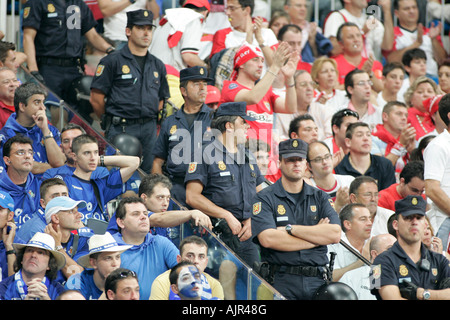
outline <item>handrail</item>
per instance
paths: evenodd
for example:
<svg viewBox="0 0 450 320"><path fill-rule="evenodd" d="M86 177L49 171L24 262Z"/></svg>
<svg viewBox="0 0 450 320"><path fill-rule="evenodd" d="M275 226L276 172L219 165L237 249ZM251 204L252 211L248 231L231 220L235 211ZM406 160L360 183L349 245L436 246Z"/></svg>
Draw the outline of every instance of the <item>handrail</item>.
<svg viewBox="0 0 450 320"><path fill-rule="evenodd" d="M223 250L224 256L228 256L237 265L238 269L246 271L246 277L243 282L246 283L246 299L242 298L244 300L256 300L258 296L257 292L260 287L266 294L265 296L267 300L267 291L272 294L272 299L279 300L284 300L285 298L269 284L256 273L252 268L247 265L220 239L212 231L205 227L203 227L205 234L198 234L208 242L210 248L219 248ZM106 146L112 147L120 153L116 147L104 138L103 133L96 128L92 126L85 120L69 105L36 79L25 69L21 68L18 73L19 79L23 82L32 81L37 83L58 101L59 111L59 131L65 124L65 114L72 114L73 116L69 122L74 120L85 128L85 130L96 136L99 141ZM180 240L189 235L197 233L188 222L180 226ZM148 175L138 168L141 177ZM211 270L214 274L219 274L219 270ZM187 209L180 205L183 211ZM52 122L51 116L49 119Z"/></svg>

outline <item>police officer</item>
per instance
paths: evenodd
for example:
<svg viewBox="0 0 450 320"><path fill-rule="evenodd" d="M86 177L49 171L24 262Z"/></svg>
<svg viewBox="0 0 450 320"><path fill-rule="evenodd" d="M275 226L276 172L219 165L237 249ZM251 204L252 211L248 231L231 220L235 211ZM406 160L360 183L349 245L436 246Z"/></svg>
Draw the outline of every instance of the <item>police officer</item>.
<svg viewBox="0 0 450 320"><path fill-rule="evenodd" d="M23 41L24 51L27 56L27 64L30 71L39 81L45 82L46 86L62 99L68 101L72 83L83 76L83 64L84 36L98 51L109 53L115 49L97 33L95 28L97 24L89 7L81 0L56 1L48 0L34 0L25 2L23 17ZM53 123L58 120L54 118Z"/></svg>
<svg viewBox="0 0 450 320"><path fill-rule="evenodd" d="M246 116L246 104L242 102L223 103L217 110L211 126L215 134L214 141L204 146L202 156L198 161L190 162L186 177L186 203L192 207L199 210L213 218L219 219L220 223L225 221L223 228L227 228L224 234L231 237L224 240L227 244L234 244L230 248L246 262L249 266L253 266L254 261L259 261L259 251L251 239L251 216L252 200L258 190L262 189L261 185L265 180L256 165L256 161L245 147L248 125L245 120L254 121L254 118Z"/></svg>
<svg viewBox="0 0 450 320"><path fill-rule="evenodd" d="M393 225L397 235L397 241L392 247L375 258L372 268L372 293L376 295L378 299L389 300L398 300L403 298L409 300L450 300L450 269L449 262L444 255L429 250L422 242L423 235L426 228L425 214L426 210L426 201L420 196L410 195L395 202L395 218Z"/></svg>
<svg viewBox="0 0 450 320"><path fill-rule="evenodd" d="M186 201L184 180L190 162L194 161L194 157L201 157L203 143L210 142L210 138L202 136L209 130L211 122L214 112L205 103L207 92L207 82L213 80L208 75L206 67L198 67L187 68L180 71L180 90L185 101L182 107L174 114L168 117L162 124L156 144L153 153L155 157L153 163L152 172L162 174L163 172L168 175L173 184L172 195L181 205L186 206Z"/></svg>
<svg viewBox="0 0 450 320"><path fill-rule="evenodd" d="M158 59L147 52L152 39L153 17L151 11L145 10L127 11L127 26L125 30L129 43L121 49L103 58L99 63L91 87L91 96L90 101L97 116L102 117L102 126L105 131L107 139L111 141L117 134L126 133L138 138L142 144L143 160L141 167L146 173L150 173L153 161L152 150L157 137L157 115L165 100L170 97L169 87L166 78L166 70L164 64Z"/></svg>
<svg viewBox="0 0 450 320"><path fill-rule="evenodd" d="M277 182L258 193L253 204L252 232L254 236L254 241L261 245L261 259L265 267L269 266L269 274L274 287L287 299L300 300L311 300L318 288L325 283L328 272L326 267L328 263L327 250L327 245L339 242L341 234L339 218L333 207L332 201L326 193L305 183L303 178L306 170L306 160L308 144L300 139L291 139L280 142L279 147L279 164L282 176Z"/></svg>

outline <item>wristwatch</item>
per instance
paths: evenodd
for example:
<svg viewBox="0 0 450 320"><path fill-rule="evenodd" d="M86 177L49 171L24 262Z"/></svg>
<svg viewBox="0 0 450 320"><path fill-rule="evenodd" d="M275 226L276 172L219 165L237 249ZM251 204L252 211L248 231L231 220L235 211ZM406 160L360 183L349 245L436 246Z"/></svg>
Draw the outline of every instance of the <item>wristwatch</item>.
<svg viewBox="0 0 450 320"><path fill-rule="evenodd" d="M427 290L425 290L422 295L424 301L425 300L429 300L431 295L429 291Z"/></svg>
<svg viewBox="0 0 450 320"><path fill-rule="evenodd" d="M289 235L292 235L292 226L293 225L290 224L286 225L285 229L286 231Z"/></svg>
<svg viewBox="0 0 450 320"><path fill-rule="evenodd" d="M43 139L44 141L50 138L53 138L53 134L54 133L50 132L49 135L43 137Z"/></svg>
<svg viewBox="0 0 450 320"><path fill-rule="evenodd" d="M55 247L55 251L58 251L64 249L63 246L60 245Z"/></svg>

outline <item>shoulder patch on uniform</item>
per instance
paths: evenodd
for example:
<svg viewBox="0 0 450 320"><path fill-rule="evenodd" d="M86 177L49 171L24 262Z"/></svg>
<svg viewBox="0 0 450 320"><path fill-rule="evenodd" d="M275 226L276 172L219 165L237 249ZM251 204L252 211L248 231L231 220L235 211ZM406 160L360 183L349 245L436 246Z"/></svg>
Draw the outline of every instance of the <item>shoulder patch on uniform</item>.
<svg viewBox="0 0 450 320"><path fill-rule="evenodd" d="M373 265L372 268L372 275L373 279L379 279L381 275L381 265Z"/></svg>
<svg viewBox="0 0 450 320"><path fill-rule="evenodd" d="M261 211L261 202L256 202L258 203L253 204L253 215L256 215L260 213Z"/></svg>
<svg viewBox="0 0 450 320"><path fill-rule="evenodd" d="M24 16L23 14L24 19L27 19L29 15L30 11L30 7L25 7L24 10Z"/></svg>
<svg viewBox="0 0 450 320"><path fill-rule="evenodd" d="M96 70L95 76L99 76L103 73L104 69L105 66L100 64L99 64Z"/></svg>
<svg viewBox="0 0 450 320"><path fill-rule="evenodd" d="M335 205L334 201L330 198L328 200L333 209L335 209Z"/></svg>
<svg viewBox="0 0 450 320"><path fill-rule="evenodd" d="M189 164L188 173L194 173L196 171L197 167L197 162L190 162Z"/></svg>

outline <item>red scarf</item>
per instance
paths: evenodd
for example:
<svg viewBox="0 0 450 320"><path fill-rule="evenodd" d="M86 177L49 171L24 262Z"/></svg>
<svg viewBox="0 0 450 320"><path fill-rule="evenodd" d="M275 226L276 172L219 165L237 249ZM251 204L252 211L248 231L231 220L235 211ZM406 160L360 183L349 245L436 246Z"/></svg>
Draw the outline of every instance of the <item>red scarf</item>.
<svg viewBox="0 0 450 320"><path fill-rule="evenodd" d="M390 132L388 132L382 124L377 124L375 129L372 133L372 135L377 137L381 140L387 144L385 151L385 156L386 156L390 153L392 148L395 147L396 149L400 149L402 145L400 143L398 139L393 136ZM402 157L405 164L406 164L409 159L409 153L406 153L406 155Z"/></svg>
<svg viewBox="0 0 450 320"><path fill-rule="evenodd" d="M413 107L412 107L408 109L408 121L416 130L416 140L418 140L423 136L428 133L432 132L435 128L435 124L434 123L431 115L427 112L422 112L417 109ZM420 122L417 117L423 117L423 120Z"/></svg>

